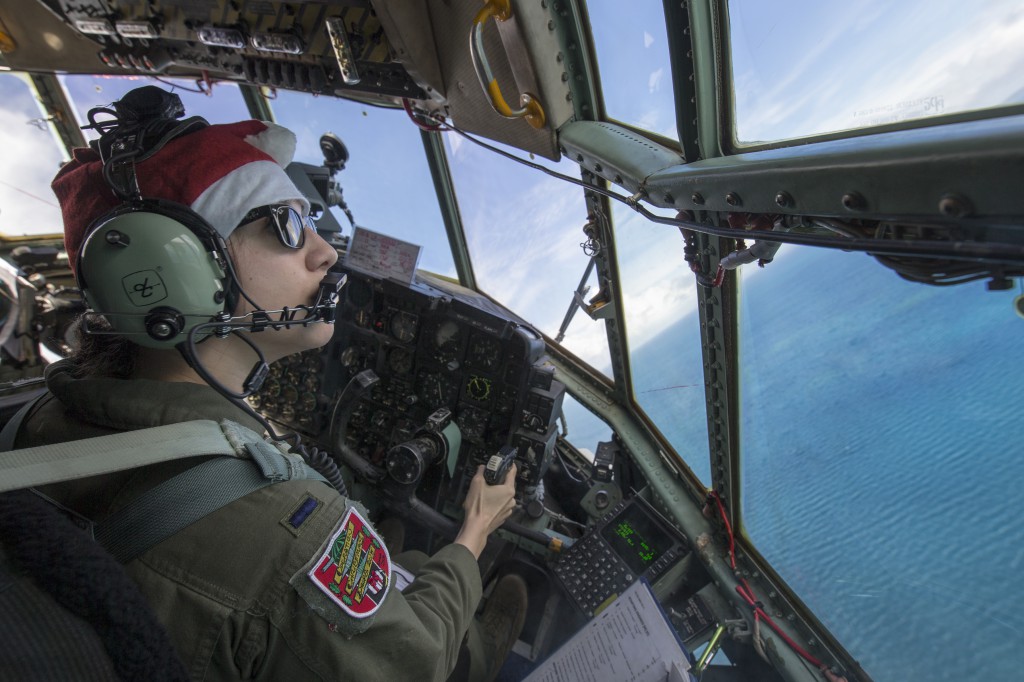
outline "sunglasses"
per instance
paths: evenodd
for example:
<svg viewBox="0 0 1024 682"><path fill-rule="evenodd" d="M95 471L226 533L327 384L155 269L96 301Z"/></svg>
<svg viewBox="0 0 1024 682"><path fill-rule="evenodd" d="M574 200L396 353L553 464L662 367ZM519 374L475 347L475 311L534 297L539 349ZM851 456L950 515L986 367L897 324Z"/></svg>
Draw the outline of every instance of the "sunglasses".
<svg viewBox="0 0 1024 682"><path fill-rule="evenodd" d="M306 229L315 230L315 224L309 216L303 216L291 206L286 204L264 205L253 209L248 212L239 224L240 226L261 218L269 218L269 223L273 226L280 241L286 248L295 249L301 249L304 245Z"/></svg>

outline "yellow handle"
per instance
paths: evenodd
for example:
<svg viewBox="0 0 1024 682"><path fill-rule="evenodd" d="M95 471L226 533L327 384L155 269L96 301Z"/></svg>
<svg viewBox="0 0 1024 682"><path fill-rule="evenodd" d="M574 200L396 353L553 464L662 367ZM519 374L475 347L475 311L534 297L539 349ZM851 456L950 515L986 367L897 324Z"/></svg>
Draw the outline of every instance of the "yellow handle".
<svg viewBox="0 0 1024 682"><path fill-rule="evenodd" d="M491 69L483 49L482 32L483 24L491 17L498 21L508 20L513 15L510 0L487 0L486 5L475 15L470 40L470 49L478 79L494 110L502 116L508 118L525 118L530 125L537 129L544 128L546 118L543 108L535 96L525 92L520 95L519 109L513 110L503 96Z"/></svg>

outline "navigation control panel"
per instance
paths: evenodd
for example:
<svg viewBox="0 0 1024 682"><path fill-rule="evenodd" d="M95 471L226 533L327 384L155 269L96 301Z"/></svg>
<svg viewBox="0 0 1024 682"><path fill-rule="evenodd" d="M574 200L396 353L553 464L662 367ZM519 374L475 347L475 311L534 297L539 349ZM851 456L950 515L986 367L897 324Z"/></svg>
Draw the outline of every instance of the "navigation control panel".
<svg viewBox="0 0 1024 682"><path fill-rule="evenodd" d="M510 312L480 294L443 279L420 273L412 284L375 276L347 269L348 282L339 300L334 338L325 349L287 358L274 366L264 389L249 401L275 419L332 448L326 437L335 400L355 374L371 368L380 381L360 400L339 432L347 445L369 462L383 467L386 453L395 445L411 440L438 408L448 408L461 432L462 448L458 467L471 474L506 445L515 448L519 488L537 486L551 463L565 389L545 360L543 337Z"/></svg>
<svg viewBox="0 0 1024 682"><path fill-rule="evenodd" d="M653 583L689 552L684 540L657 515L641 497L635 496L618 504L585 536L571 546L554 566L554 572L577 607L590 617L614 597L620 594L638 579L643 578Z"/></svg>

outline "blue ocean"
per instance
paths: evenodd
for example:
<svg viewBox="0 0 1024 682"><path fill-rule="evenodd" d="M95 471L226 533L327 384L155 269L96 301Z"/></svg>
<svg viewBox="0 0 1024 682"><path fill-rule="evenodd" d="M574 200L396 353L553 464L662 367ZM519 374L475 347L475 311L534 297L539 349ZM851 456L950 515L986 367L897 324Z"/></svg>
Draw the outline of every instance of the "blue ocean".
<svg viewBox="0 0 1024 682"><path fill-rule="evenodd" d="M1024 526L1019 519L1024 501L1024 423L1019 414L1024 391L1024 322L1012 305L1021 290L988 292L983 281L942 288L906 282L867 255L804 248L783 251L775 263L743 280L741 295L742 472L745 530L778 572L876 680L1016 680L1024 667L1024 594L1018 576L1024 565ZM702 481L710 481L698 323L694 313L631 354L637 398Z"/></svg>

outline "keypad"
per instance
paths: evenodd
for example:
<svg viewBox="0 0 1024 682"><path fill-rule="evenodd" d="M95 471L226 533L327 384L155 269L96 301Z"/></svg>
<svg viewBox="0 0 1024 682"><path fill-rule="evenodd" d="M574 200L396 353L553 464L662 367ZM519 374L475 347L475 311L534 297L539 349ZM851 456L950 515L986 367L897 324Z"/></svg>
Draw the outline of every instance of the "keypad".
<svg viewBox="0 0 1024 682"><path fill-rule="evenodd" d="M555 574L578 607L588 615L593 615L594 611L613 595L620 594L639 577L631 574L628 567L602 538L599 531L604 522L570 547L553 567ZM682 546L676 545L667 551L644 571L644 575L651 583L672 566L686 551ZM627 501L617 505L604 519L613 518L626 507Z"/></svg>

